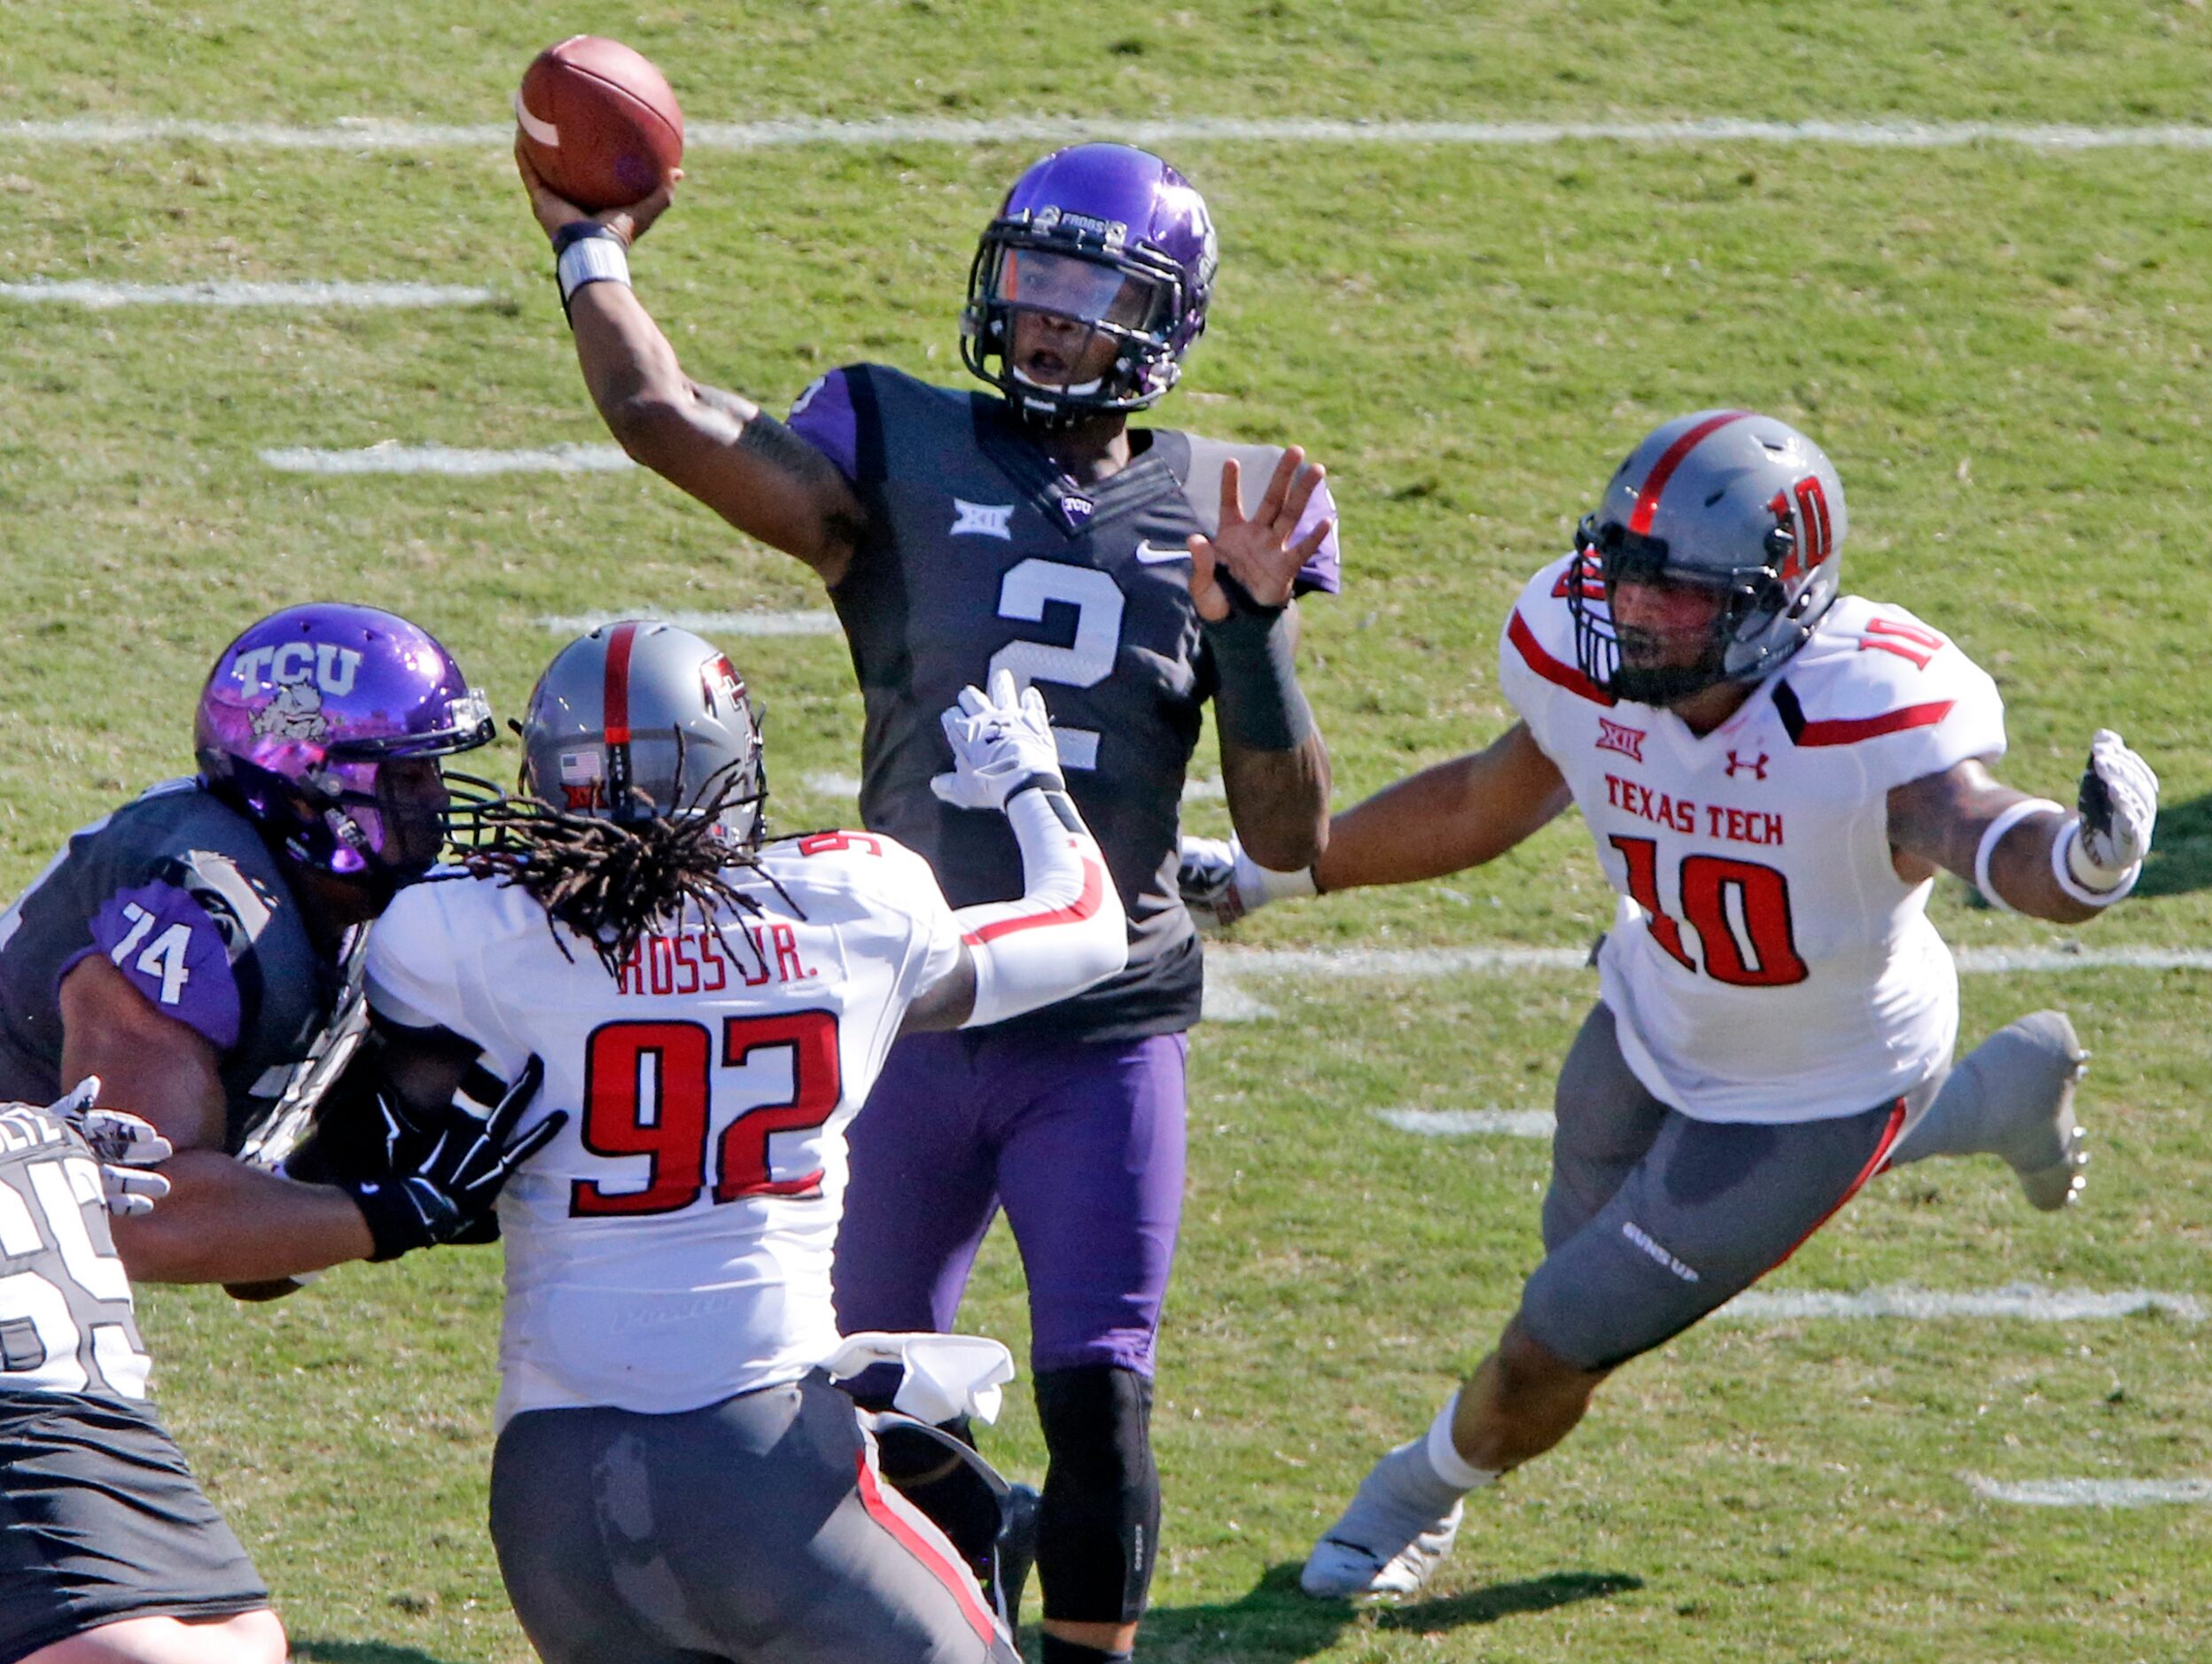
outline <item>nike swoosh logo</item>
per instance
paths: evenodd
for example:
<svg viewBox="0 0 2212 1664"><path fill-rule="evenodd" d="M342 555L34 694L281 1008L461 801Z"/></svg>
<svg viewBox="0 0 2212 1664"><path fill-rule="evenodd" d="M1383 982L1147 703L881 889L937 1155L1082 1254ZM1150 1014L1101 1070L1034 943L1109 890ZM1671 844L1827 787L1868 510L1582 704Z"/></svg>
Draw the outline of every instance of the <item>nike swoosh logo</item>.
<svg viewBox="0 0 2212 1664"><path fill-rule="evenodd" d="M1159 564L1190 558L1189 552L1186 548L1154 546L1148 541L1141 541L1134 551L1136 559L1141 564Z"/></svg>

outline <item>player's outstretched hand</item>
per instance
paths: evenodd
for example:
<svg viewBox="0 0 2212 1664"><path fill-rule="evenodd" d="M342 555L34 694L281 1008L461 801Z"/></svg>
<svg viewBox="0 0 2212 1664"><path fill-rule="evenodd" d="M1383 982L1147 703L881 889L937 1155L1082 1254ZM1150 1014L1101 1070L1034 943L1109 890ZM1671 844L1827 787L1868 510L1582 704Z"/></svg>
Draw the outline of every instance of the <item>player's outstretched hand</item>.
<svg viewBox="0 0 2212 1664"><path fill-rule="evenodd" d="M127 1216L147 1214L170 1190L169 1179L159 1173L144 1170L169 1158L174 1147L152 1124L132 1113L97 1108L100 1080L89 1076L48 1109L69 1124L85 1139L100 1168L104 1203L110 1215Z"/></svg>
<svg viewBox="0 0 2212 1664"><path fill-rule="evenodd" d="M361 1209L375 1243L371 1259L380 1261L454 1239L488 1216L510 1175L557 1134L568 1119L566 1111L554 1111L519 1136L515 1128L542 1082L542 1061L533 1055L488 1113L463 1093L433 1116L410 1106L394 1112L416 1137L427 1137L427 1147L411 1170L385 1180L360 1179L341 1182Z"/></svg>
<svg viewBox="0 0 2212 1664"><path fill-rule="evenodd" d="M2158 778L2141 757L2128 747L2116 732L2100 729L2093 735L2088 764L2082 778L2078 803L2082 830L2067 854L2075 878L2092 889L2107 890L2121 884L2149 851L2155 822L2159 789Z"/></svg>
<svg viewBox="0 0 2212 1664"><path fill-rule="evenodd" d="M1056 747L1043 698L1034 687L1017 691L1011 673L1002 669L993 674L988 695L972 686L962 688L956 704L942 713L941 721L954 756L954 769L931 777L931 789L939 799L956 807L998 811L1018 791L1034 784L1064 789Z"/></svg>
<svg viewBox="0 0 2212 1664"><path fill-rule="evenodd" d="M1187 907L1201 923L1225 927L1272 901L1318 894L1310 867L1295 873L1281 873L1259 867L1246 854L1237 839L1220 840L1186 836L1180 841L1178 874L1179 891Z"/></svg>
<svg viewBox="0 0 2212 1664"><path fill-rule="evenodd" d="M1240 464L1233 458L1224 463L1219 525L1212 538L1195 533L1188 540L1193 560L1191 595L1200 618L1211 623L1226 618L1232 609L1232 594L1221 581L1225 573L1260 609L1279 610L1290 603L1297 574L1325 541L1334 523L1325 517L1301 536L1297 532L1313 494L1327 477L1322 466L1303 467L1305 452L1295 445L1285 451L1254 514L1248 519L1242 511Z"/></svg>
<svg viewBox="0 0 2212 1664"><path fill-rule="evenodd" d="M674 185L683 178L682 169L675 169L652 193L637 203L591 214L553 191L545 182L524 149L522 135L518 131L515 147L516 166L531 201L534 213L549 239L568 225L588 221L605 226L619 236L626 246L635 243L671 204Z"/></svg>

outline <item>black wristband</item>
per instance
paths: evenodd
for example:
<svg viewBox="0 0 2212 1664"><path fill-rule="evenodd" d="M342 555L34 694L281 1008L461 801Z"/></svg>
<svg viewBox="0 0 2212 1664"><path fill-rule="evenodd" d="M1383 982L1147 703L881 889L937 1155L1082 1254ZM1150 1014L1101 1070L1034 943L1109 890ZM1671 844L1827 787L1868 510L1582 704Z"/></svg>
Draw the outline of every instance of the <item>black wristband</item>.
<svg viewBox="0 0 2212 1664"><path fill-rule="evenodd" d="M373 1263L386 1262L441 1240L437 1222L426 1216L424 1203L434 1198L451 1217L450 1225L457 1226L460 1214L448 1199L426 1186L428 1196L419 1192L410 1194L407 1181L396 1178L384 1181L364 1181L343 1186L354 1201L370 1230L373 1246L370 1259Z"/></svg>
<svg viewBox="0 0 2212 1664"><path fill-rule="evenodd" d="M619 234L596 221L586 219L572 222L561 227L551 238L552 251L557 259L575 243L594 237L602 237L620 241Z"/></svg>
<svg viewBox="0 0 2212 1664"><path fill-rule="evenodd" d="M1289 608L1263 608L1224 572L1219 579L1231 603L1228 617L1218 621L1201 619L1201 630L1217 667L1216 718L1224 737L1246 749L1282 752L1296 749L1315 731L1311 711L1296 679Z"/></svg>
<svg viewBox="0 0 2212 1664"><path fill-rule="evenodd" d="M1065 792L1065 781L1059 774L1043 771L1037 771L1024 776L1007 791L1003 802L1009 805L1023 791L1033 789L1042 789L1050 792Z"/></svg>

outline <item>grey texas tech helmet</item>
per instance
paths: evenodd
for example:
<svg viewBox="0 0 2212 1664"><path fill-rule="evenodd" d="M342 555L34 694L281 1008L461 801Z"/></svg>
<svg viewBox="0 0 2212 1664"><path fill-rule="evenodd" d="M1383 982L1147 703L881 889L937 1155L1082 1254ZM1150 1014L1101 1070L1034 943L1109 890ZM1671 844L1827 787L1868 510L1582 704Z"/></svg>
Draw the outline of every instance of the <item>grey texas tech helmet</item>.
<svg viewBox="0 0 2212 1664"><path fill-rule="evenodd" d="M561 810L626 822L693 813L719 796L728 834L749 847L763 836L767 786L760 731L742 679L721 650L697 636L659 620L627 620L599 626L568 644L554 657L534 688L520 727L524 749L522 789Z"/></svg>
<svg viewBox="0 0 2212 1664"><path fill-rule="evenodd" d="M1839 553L1848 522L1840 476L1820 447L1787 423L1741 410L1707 410L1670 420L1642 439L1608 482L1600 509L1582 520L1577 536L1586 579L1593 564L1602 587L1577 580L1567 586L1581 670L1601 688L1616 698L1660 705L1720 682L1756 683L1800 649L1840 591ZM1594 603L1621 581L1708 587L1722 598L1702 657L1696 665L1663 669L1624 665L1609 611Z"/></svg>

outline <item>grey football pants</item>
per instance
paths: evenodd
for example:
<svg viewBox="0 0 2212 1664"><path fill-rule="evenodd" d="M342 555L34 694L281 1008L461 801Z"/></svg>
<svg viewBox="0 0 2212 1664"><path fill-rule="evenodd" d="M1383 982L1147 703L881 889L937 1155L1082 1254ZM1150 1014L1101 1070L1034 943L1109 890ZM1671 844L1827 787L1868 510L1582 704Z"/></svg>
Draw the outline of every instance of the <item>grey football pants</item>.
<svg viewBox="0 0 2212 1664"><path fill-rule="evenodd" d="M1903 1128L1935 1095L1940 1074L1904 1099L1843 1116L1785 1124L1709 1123L1687 1117L1654 1097L1632 1073L1619 1049L1612 1012L1601 1003L1592 1010L1563 1064L1556 1092L1553 1176L1542 1210L1546 1258L1526 1284L1520 1314L1523 1329L1548 1349L1582 1370L1608 1369L1670 1340L1743 1290L1784 1259L1879 1170Z"/></svg>
<svg viewBox="0 0 2212 1664"><path fill-rule="evenodd" d="M850 1399L817 1376L678 1414L650 1415L608 1408L541 1410L517 1414L498 1436L491 1483L491 1529L506 1588L533 1646L550 1664L1020 1664L965 1567L938 1530L879 1479Z"/></svg>

